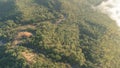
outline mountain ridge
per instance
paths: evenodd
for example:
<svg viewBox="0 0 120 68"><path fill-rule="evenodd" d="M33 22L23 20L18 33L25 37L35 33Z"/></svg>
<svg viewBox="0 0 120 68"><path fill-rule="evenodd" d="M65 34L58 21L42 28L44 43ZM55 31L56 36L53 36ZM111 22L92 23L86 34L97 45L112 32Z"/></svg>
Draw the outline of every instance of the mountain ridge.
<svg viewBox="0 0 120 68"><path fill-rule="evenodd" d="M4 10L0 10L0 41L6 44L1 44L0 49L0 68L53 68L119 68L120 62L119 60L120 56L119 43L120 45L120 32L118 31L119 27L115 24L115 21L111 20L107 15L102 13L99 11L95 11L91 6L91 5L95 5L95 6L99 4L105 0L88 0L90 1L84 0L0 0L0 3L6 3L4 4L0 4L0 7Z"/></svg>

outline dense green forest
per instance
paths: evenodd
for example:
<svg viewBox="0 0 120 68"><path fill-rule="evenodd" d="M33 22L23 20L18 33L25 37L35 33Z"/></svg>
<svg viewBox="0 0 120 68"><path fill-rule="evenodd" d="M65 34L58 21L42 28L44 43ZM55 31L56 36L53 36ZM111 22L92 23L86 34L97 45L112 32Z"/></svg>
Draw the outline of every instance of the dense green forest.
<svg viewBox="0 0 120 68"><path fill-rule="evenodd" d="M90 6L96 6L100 4L103 0L0 0L0 68L120 68L120 33L119 28L116 24L115 21L111 20L107 15L100 12L100 11L95 10Z"/></svg>

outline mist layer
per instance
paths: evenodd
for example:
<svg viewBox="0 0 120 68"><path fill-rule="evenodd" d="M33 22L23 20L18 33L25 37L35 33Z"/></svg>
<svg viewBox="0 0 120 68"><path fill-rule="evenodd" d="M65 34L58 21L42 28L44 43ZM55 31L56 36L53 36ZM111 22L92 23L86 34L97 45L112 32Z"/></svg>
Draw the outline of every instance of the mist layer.
<svg viewBox="0 0 120 68"><path fill-rule="evenodd" d="M111 18L116 21L117 24L120 28L120 0L106 0L108 1L103 1L98 7L101 11L109 15L110 17Z"/></svg>

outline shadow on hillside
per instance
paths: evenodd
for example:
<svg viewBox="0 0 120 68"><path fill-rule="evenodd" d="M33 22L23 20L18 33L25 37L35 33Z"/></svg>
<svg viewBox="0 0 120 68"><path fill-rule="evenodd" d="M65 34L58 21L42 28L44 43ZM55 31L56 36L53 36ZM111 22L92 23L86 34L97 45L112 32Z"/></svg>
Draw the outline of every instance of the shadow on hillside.
<svg viewBox="0 0 120 68"><path fill-rule="evenodd" d="M26 68L27 66L28 65L25 66L24 64L24 60L22 59L18 59L17 56L14 56L12 55L13 53L9 51L7 52L8 49L4 46L0 46L0 68L23 68L24 66Z"/></svg>

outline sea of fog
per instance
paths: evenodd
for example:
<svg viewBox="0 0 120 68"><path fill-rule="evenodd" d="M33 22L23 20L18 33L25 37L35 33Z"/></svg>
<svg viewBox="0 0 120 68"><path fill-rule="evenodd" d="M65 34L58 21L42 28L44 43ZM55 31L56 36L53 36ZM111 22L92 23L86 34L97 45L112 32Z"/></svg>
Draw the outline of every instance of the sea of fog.
<svg viewBox="0 0 120 68"><path fill-rule="evenodd" d="M110 17L111 18L116 21L117 24L120 28L120 0L106 0L108 1L104 1L98 6L96 7L98 8L103 12L109 15Z"/></svg>

